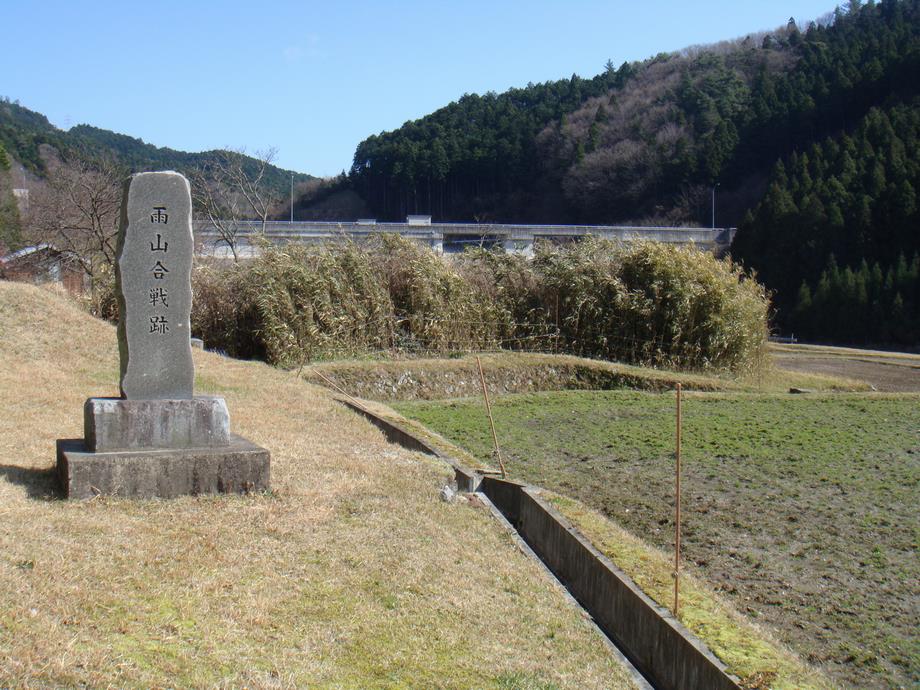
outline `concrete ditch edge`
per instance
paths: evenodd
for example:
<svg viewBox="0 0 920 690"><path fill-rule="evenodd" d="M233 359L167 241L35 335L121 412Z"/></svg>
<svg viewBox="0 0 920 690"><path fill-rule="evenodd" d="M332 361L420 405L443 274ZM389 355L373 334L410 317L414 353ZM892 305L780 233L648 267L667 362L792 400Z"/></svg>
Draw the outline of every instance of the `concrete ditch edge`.
<svg viewBox="0 0 920 690"><path fill-rule="evenodd" d="M624 573L602 554L565 518L538 496L539 488L513 481L479 474L470 470L405 429L383 418L351 400L336 398L341 402L367 419L383 431L389 441L414 451L429 454L453 466L459 491L480 492L489 499L490 507L501 514L534 556L568 591L572 597L592 618L597 626L634 667L656 688L663 690L741 690L737 679L728 673L724 664L714 656L705 644L676 620L668 610L655 603Z"/></svg>
<svg viewBox="0 0 920 690"><path fill-rule="evenodd" d="M495 519L509 532L519 549L526 555L534 560L538 566L559 588L562 594L570 604L583 612L587 621L598 633L610 652L623 666L627 671L639 690L654 690L654 688L605 631L599 627L597 622L574 597L568 589L522 537L516 527L509 522L504 515L485 493L478 491L474 494L486 505Z"/></svg>
<svg viewBox="0 0 920 690"><path fill-rule="evenodd" d="M452 466L455 473L455 479L459 491L471 493L477 491L482 478L480 474L464 466L451 457L442 453L432 446L401 427L365 408L356 401L340 397L335 397L339 402L363 416L380 429L391 443L395 443L411 451L420 452L436 457Z"/></svg>
<svg viewBox="0 0 920 690"><path fill-rule="evenodd" d="M676 620L668 610L655 603L624 573L602 554L567 520L541 498L534 487L486 476L479 489L492 499L538 556L594 619L598 625L656 688L671 689L739 690L738 680L727 673L725 665L713 655L706 645Z"/></svg>

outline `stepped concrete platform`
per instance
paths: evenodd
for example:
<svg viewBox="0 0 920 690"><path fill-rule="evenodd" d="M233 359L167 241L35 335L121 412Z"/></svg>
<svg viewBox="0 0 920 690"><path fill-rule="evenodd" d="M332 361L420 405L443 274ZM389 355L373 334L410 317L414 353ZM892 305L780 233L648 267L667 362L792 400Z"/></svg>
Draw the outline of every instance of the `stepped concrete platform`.
<svg viewBox="0 0 920 690"><path fill-rule="evenodd" d="M248 493L267 490L270 486L270 451L232 433L227 446L175 449L171 448L93 452L82 439L61 439L57 441L57 467L62 487L67 498L82 499L105 495L134 498L172 498L184 495L224 493Z"/></svg>

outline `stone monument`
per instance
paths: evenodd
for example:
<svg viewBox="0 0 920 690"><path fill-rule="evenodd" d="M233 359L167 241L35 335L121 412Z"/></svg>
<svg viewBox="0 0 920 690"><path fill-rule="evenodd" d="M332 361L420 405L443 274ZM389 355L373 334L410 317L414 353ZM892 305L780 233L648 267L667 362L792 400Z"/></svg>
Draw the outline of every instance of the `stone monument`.
<svg viewBox="0 0 920 690"><path fill-rule="evenodd" d="M57 466L65 494L70 498L85 498L100 494L145 498L193 494L261 491L270 488L270 452L230 432L228 410L223 398L193 395L194 375L190 336L191 290L190 278L193 252L190 186L185 177L172 171L134 174L124 185L117 250L116 283L120 311L118 329L121 398L89 398L84 405L84 439L62 439L57 441Z"/></svg>

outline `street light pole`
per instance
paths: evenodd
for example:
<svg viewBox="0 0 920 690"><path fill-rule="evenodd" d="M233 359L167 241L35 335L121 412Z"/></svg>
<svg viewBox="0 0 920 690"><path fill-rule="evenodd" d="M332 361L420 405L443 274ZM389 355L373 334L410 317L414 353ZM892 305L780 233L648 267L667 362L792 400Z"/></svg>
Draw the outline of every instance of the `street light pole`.
<svg viewBox="0 0 920 690"><path fill-rule="evenodd" d="M713 185L712 190L712 229L715 229L715 198L716 188L721 185L718 182Z"/></svg>
<svg viewBox="0 0 920 690"><path fill-rule="evenodd" d="M294 174L292 171L291 176L291 182L290 205L290 222L293 223L294 219Z"/></svg>

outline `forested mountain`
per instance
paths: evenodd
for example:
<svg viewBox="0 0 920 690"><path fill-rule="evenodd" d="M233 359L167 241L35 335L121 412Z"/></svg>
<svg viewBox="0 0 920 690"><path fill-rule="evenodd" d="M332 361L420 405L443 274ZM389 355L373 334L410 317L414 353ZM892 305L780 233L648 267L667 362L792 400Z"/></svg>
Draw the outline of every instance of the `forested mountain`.
<svg viewBox="0 0 920 690"><path fill-rule="evenodd" d="M472 219L503 221L615 223L710 224L713 188L718 189L718 225L740 225L733 254L754 269L774 292L780 326L789 326L802 281L814 292L833 253L838 264L858 274L862 260L886 273L905 254L907 266L919 248L917 121L920 99L920 0L889 0L863 3L853 0L820 20L801 27L792 18L782 29L702 48L689 49L614 68L590 79L572 78L484 96L470 95L402 128L370 137L358 146L348 180L378 218L396 219L413 212L430 212L437 220ZM846 337L867 340L907 337L873 332L868 326ZM905 311L920 309L920 304L901 294Z"/></svg>
<svg viewBox="0 0 920 690"><path fill-rule="evenodd" d="M411 212L428 211L440 219L471 219L483 214L495 219L520 219L528 216L528 210L534 202L534 189L540 186L540 158L536 138L546 123L563 117L590 97L605 93L628 80L633 68L624 64L619 70L609 67L605 73L591 79L583 79L573 74L570 79L513 89L502 94L468 95L420 120L407 123L398 130L370 137L358 145L350 175L352 183L378 218L397 219Z"/></svg>
<svg viewBox="0 0 920 690"><path fill-rule="evenodd" d="M809 335L858 341L916 343L920 337L920 297L913 273L920 246L920 0L852 1L807 26L792 19L780 29L708 46L661 54L640 63L608 64L598 76L571 78L482 95L469 94L427 116L359 143L348 177L305 186L298 215L307 218L330 212L397 220L409 213L431 213L435 220L702 225L713 223L712 199L717 196L716 224L739 226L732 252L773 290L778 326ZM153 146L135 138L84 125L62 132L40 114L0 99L0 150L41 176L50 146L65 155L111 159L128 169L172 168L185 172L212 166L217 152L187 153ZM830 302L850 305L845 313L862 315L837 328L827 317ZM268 183L286 197L291 173L269 166ZM9 193L0 189L0 213L14 210Z"/></svg>
<svg viewBox="0 0 920 690"><path fill-rule="evenodd" d="M10 248L17 248L21 243L21 223L16 202L12 192L12 185L9 172L11 166L11 162L2 143L0 143L0 255Z"/></svg>
<svg viewBox="0 0 920 690"><path fill-rule="evenodd" d="M42 176L46 163L41 150L43 145L51 146L63 155L74 154L83 159L109 159L129 171L172 169L188 174L199 168L207 168L213 161L218 152L190 153L148 144L139 139L88 125L78 125L64 132L51 124L44 115L30 110L8 99L1 99L0 104L0 145L29 171ZM266 184L286 196L290 184L291 172L274 166L267 166ZM252 171L257 169L258 161L250 157L244 157ZM300 183L313 178L297 172L294 179Z"/></svg>
<svg viewBox="0 0 920 690"><path fill-rule="evenodd" d="M920 184L920 96L907 102L868 111L855 128L824 139L776 163L764 198L742 224L732 250L758 271L762 280L775 288L777 305L787 311L796 304L802 282L814 290L825 267L833 278L837 266L858 271L862 263L873 267L872 272L879 277L920 250L920 206L917 194ZM909 301L909 312L919 305L912 291L900 295ZM801 317L797 325L800 332L812 330ZM844 328L853 330L858 308ZM877 280L873 292L879 293L884 281ZM887 297L889 304L897 294L893 291Z"/></svg>

